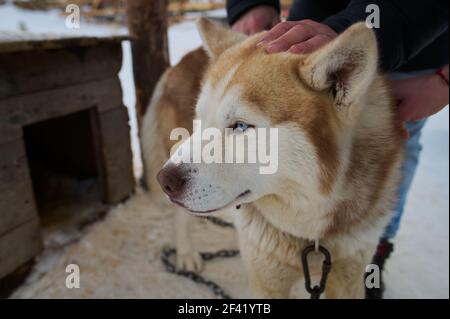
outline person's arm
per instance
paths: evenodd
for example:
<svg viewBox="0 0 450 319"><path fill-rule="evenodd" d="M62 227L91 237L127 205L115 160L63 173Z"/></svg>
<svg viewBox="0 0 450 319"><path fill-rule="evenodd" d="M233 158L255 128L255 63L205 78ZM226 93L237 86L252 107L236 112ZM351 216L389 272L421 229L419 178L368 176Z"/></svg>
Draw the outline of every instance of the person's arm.
<svg viewBox="0 0 450 319"><path fill-rule="evenodd" d="M359 21L365 21L369 13L366 13L366 7L370 4L378 5L380 14L380 28L374 28L378 41L380 53L381 65L385 71L391 71L400 67L406 63L443 33L448 27L449 8L447 1L441 0L418 1L410 0L352 0L345 9L338 13L325 19L322 23L328 26L338 33L340 33L353 24Z"/></svg>
<svg viewBox="0 0 450 319"><path fill-rule="evenodd" d="M248 11L255 7L260 6L268 6L274 8L279 14L280 10L280 5L279 0L227 0L226 5L228 20L229 24L232 25L242 16Z"/></svg>

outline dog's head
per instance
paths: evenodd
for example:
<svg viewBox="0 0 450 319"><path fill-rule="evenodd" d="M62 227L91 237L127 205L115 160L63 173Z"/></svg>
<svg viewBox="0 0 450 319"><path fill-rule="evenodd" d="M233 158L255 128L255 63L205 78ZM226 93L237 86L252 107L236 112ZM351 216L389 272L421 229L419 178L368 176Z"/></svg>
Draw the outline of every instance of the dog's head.
<svg viewBox="0 0 450 319"><path fill-rule="evenodd" d="M289 196L304 196L308 197L325 196L331 191L338 172L341 137L346 133L345 127L352 127L363 107L365 96L376 75L377 63L376 41L373 32L362 23L353 26L334 40L314 53L307 55L298 55L289 53L267 54L263 47L256 46L261 34L248 37L221 27L205 19L201 19L198 24L205 48L210 57L210 67L206 73L196 107L197 119L201 120L202 129L197 131L180 145L158 175L159 182L172 201L193 212L205 213L258 200L265 196L276 196L289 200ZM246 142L244 151L236 148L236 139L257 136L257 143ZM203 155L213 153L216 159L222 159L222 163L198 160ZM205 138L205 128L217 128ZM244 158L244 163L236 163L238 157ZM260 132L260 128L277 129ZM200 142L201 148L192 145ZM231 155L229 149L234 149Z"/></svg>

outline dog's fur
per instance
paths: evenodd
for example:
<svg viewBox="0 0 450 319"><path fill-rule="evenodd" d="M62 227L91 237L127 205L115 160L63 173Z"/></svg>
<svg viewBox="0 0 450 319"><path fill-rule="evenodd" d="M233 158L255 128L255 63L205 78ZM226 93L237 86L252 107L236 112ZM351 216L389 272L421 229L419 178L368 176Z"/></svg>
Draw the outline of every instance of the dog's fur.
<svg viewBox="0 0 450 319"><path fill-rule="evenodd" d="M183 191L171 199L191 211L206 213L222 207L232 211L239 238L241 254L247 268L251 287L256 297L288 297L293 282L302 276L299 254L304 247L316 239L331 252L333 263L326 290L327 298L364 297L363 275L390 215L396 195L402 156L402 134L386 82L377 72L377 45L373 32L362 23L354 25L330 43L310 55L297 55L289 53L266 54L263 47L255 46L262 34L245 37L201 18L199 28L207 55L200 49L189 54L176 66L167 71L160 81L144 121L142 133L147 182L152 191L158 191L155 181L156 172L169 157L171 129L177 127L191 128L194 115L201 120L203 127L227 128L238 120L260 127L273 127L279 130L279 170L273 175L258 175L257 164L236 165L175 163L172 158L167 161L160 173L160 181L175 171L187 182ZM200 261L188 238L187 221L189 217L184 208L178 207L176 232L180 267L197 268ZM312 268L320 271L321 262L314 260ZM238 197L249 189L248 195Z"/></svg>

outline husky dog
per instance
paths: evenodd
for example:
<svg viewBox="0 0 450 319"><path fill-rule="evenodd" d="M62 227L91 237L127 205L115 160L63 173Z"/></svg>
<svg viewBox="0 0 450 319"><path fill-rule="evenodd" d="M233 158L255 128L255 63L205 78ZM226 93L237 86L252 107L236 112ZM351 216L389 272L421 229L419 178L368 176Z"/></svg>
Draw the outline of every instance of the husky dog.
<svg viewBox="0 0 450 319"><path fill-rule="evenodd" d="M176 235L180 266L196 269L201 265L197 252L192 248L187 225L188 211L204 216L225 209L231 211L238 234L241 253L248 272L249 283L255 297L270 298L287 298L294 282L303 276L299 255L306 246L317 240L330 251L333 262L325 293L328 298L364 298L364 272L374 253L380 236L389 219L395 201L402 160L402 130L387 83L377 70L378 58L376 39L373 32L362 23L353 25L331 42L311 54L299 55L289 53L267 54L263 48L256 45L262 34L247 37L217 25L206 19L200 19L198 25L205 49L191 52L176 66L168 71L161 79L144 122L142 134L148 184L155 191L155 176L159 167L158 181L170 200L178 205ZM178 152L190 146L196 132L181 144L169 159L169 150L174 144L169 142L170 130L176 127L192 128L193 118L201 120L202 128L211 127L230 131L222 136L224 145L237 135L246 135L259 128L278 128L278 168L274 174L260 174L258 163L235 164L193 163L191 152ZM311 261L311 271L321 272L321 261L317 258Z"/></svg>

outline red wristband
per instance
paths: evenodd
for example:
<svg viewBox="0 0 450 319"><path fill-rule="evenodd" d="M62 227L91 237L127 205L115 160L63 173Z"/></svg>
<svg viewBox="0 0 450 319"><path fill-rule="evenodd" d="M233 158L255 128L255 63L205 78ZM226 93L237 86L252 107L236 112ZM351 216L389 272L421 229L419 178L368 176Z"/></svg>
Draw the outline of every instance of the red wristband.
<svg viewBox="0 0 450 319"><path fill-rule="evenodd" d="M449 84L449 80L445 75L443 71L443 68L441 68L436 71L436 75L440 76L446 83L448 86Z"/></svg>

